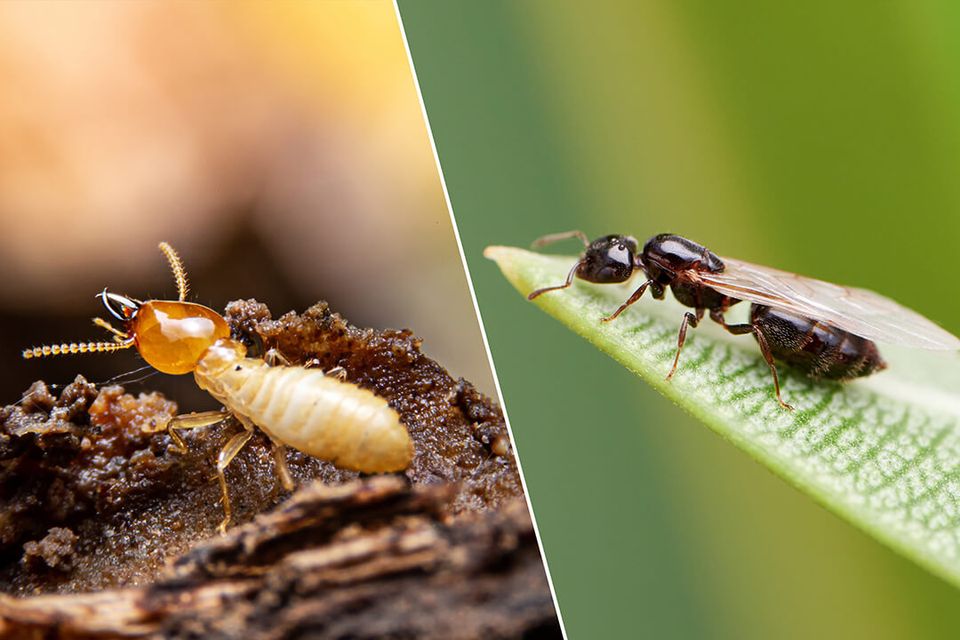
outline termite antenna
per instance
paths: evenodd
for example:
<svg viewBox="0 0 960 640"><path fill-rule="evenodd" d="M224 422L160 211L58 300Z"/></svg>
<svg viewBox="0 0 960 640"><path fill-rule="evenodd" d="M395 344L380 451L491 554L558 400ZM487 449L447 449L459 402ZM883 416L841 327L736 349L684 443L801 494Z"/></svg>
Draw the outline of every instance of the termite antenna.
<svg viewBox="0 0 960 640"><path fill-rule="evenodd" d="M178 288L179 301L184 302L189 291L189 285L186 272L179 256L173 248L167 242L160 242L158 246L161 251L167 259L171 267Z"/></svg>
<svg viewBox="0 0 960 640"><path fill-rule="evenodd" d="M82 353L111 352L127 349L135 344L132 340L126 342L98 342L76 343L65 343L57 345L45 345L24 350L21 356L25 359L30 359L44 357Z"/></svg>

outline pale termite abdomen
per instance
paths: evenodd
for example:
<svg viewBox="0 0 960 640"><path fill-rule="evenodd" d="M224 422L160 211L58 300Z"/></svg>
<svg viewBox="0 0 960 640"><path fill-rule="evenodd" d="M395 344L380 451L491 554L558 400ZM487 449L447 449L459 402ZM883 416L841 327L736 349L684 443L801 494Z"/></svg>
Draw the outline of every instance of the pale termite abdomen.
<svg viewBox="0 0 960 640"><path fill-rule="evenodd" d="M209 391L231 410L248 418L274 439L310 455L333 462L339 467L370 473L399 471L408 468L414 454L412 442L396 411L382 398L356 385L327 376L320 370L294 366L269 367L262 360L244 357L229 345L217 343L198 364L195 375L199 385Z"/></svg>

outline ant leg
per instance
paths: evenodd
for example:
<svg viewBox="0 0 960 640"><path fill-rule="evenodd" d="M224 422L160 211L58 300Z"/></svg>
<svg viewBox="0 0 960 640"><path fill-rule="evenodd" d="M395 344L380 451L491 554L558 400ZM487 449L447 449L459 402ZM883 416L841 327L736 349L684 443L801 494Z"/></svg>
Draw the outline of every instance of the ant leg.
<svg viewBox="0 0 960 640"><path fill-rule="evenodd" d="M225 475L225 469L239 452L247 443L255 433L244 424L244 430L233 436L221 450L218 456L217 469L218 479L220 484L223 501L224 518L218 527L220 534L225 533L226 529L232 518L232 510L227 487Z"/></svg>
<svg viewBox="0 0 960 640"><path fill-rule="evenodd" d="M584 246L585 247L589 246L589 240L583 232L578 230L573 230L571 231L550 234L540 237L531 244L531 248L539 248L556 242L575 237L581 240Z"/></svg>
<svg viewBox="0 0 960 640"><path fill-rule="evenodd" d="M773 378L776 396L777 400L781 407L792 412L794 408L782 399L776 366L765 335L759 328L754 328L754 332L763 356L769 367Z"/></svg>
<svg viewBox="0 0 960 640"><path fill-rule="evenodd" d="M174 417L164 424L157 427L156 431L167 430L179 453L186 453L187 445L178 431L183 430L207 427L215 425L230 419L231 415L221 411L207 411L197 413L185 414Z"/></svg>
<svg viewBox="0 0 960 640"><path fill-rule="evenodd" d="M289 360L276 348L271 348L265 353L264 358L265 362L271 367L279 365L284 366L290 366L291 364Z"/></svg>
<svg viewBox="0 0 960 640"><path fill-rule="evenodd" d="M564 284L560 285L542 288L536 290L532 292L527 296L528 300L532 300L541 295L550 291L559 290L567 288L571 285L577 270L583 262L582 258L576 262L571 269L568 274Z"/></svg>
<svg viewBox="0 0 960 640"><path fill-rule="evenodd" d="M602 322L607 322L611 321L620 315L625 309L633 304L640 299L648 287L656 281L652 280L647 280L637 289L633 293L614 313L607 317L601 319Z"/></svg>
<svg viewBox="0 0 960 640"><path fill-rule="evenodd" d="M676 355L671 369L665 380L670 380L674 374L677 368L681 351L685 342L687 327L689 325L696 328L700 320L703 316L704 310L698 308L695 313L686 312L679 331Z"/></svg>
<svg viewBox="0 0 960 640"><path fill-rule="evenodd" d="M782 399L778 375L773 356L766 337L760 328L756 325L748 323L747 324L729 325L725 322L722 312L711 311L711 318L716 322L722 325L724 329L733 335L740 335L751 333L755 336L763 356L772 374L774 385L776 398L780 406L785 409L792 411L794 408Z"/></svg>

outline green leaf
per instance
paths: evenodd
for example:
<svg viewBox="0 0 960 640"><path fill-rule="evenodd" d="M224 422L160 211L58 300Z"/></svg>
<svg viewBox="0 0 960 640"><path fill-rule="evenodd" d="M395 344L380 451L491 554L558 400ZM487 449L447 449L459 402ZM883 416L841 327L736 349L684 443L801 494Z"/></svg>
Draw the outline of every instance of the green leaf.
<svg viewBox="0 0 960 640"><path fill-rule="evenodd" d="M780 363L784 399L796 408L792 412L781 409L775 400L770 373L752 336L731 336L709 320L689 331L677 372L669 383L664 379L674 357L679 325L686 309L670 298L661 302L647 296L610 323L599 322L628 297L633 287L590 284L577 280L571 288L539 296L534 303L607 353L731 442L842 517L953 584L960 585L960 354L880 347L889 369L853 383L816 382ZM562 283L576 258L544 255L508 247L489 247L484 255L497 263L510 282L524 295L537 288ZM747 303L732 308L729 321L745 321Z"/></svg>

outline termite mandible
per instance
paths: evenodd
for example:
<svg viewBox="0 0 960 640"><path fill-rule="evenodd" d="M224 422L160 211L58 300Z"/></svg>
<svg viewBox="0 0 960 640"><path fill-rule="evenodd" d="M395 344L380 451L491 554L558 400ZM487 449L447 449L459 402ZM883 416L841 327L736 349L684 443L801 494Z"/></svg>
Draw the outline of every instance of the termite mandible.
<svg viewBox="0 0 960 640"><path fill-rule="evenodd" d="M223 498L224 517L218 528L222 534L233 517L224 471L258 428L271 438L278 477L287 492L295 487L286 465L284 450L287 445L345 469L371 473L397 472L408 468L413 456L413 443L397 412L375 393L346 381L343 368L326 371L291 365L276 350L269 350L264 358L246 357L246 346L231 338L229 326L223 316L205 306L185 301L189 289L186 273L176 252L164 241L158 246L171 265L178 291L178 300L139 300L103 290L99 296L108 311L124 325L121 331L102 318L93 318L96 325L114 334L114 342L69 343L36 347L22 351L25 359L56 355L97 352L112 352L134 347L149 365L161 372L175 375L193 372L197 384L227 408L227 413L216 411L179 415L164 425L179 452L187 451L180 430L212 426L234 417L244 428L230 439L219 453L216 468Z"/></svg>

